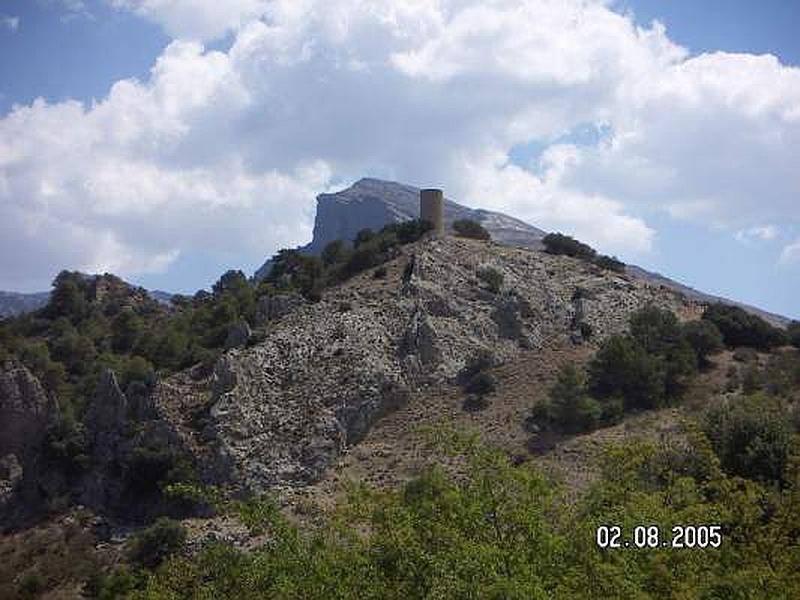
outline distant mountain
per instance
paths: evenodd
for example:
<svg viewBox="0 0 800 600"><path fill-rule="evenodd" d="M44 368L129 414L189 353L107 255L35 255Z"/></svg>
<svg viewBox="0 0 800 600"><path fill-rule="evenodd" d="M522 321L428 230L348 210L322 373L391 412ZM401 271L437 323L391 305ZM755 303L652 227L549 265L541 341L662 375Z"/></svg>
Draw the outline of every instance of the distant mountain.
<svg viewBox="0 0 800 600"><path fill-rule="evenodd" d="M170 305L172 298L176 295L171 293L160 290L148 290L149 296L154 299L163 304Z"/></svg>
<svg viewBox="0 0 800 600"><path fill-rule="evenodd" d="M6 292L0 291L0 318L12 317L39 309L46 304L49 298L49 292L28 293Z"/></svg>
<svg viewBox="0 0 800 600"><path fill-rule="evenodd" d="M320 194L317 198L317 208L312 241L298 250L313 254L319 253L330 242L338 239L353 240L359 231L366 228L377 230L390 223L419 218L419 189L410 185L370 178L364 178L345 190L330 194ZM520 220L501 213L467 207L445 198L444 218L446 226L459 219L470 219L480 222L491 234L494 240L507 245L539 249L545 232ZM271 264L269 260L254 273L258 281L268 274Z"/></svg>
<svg viewBox="0 0 800 600"><path fill-rule="evenodd" d="M419 218L419 189L405 184L371 178L363 178L345 190L329 194L320 194L317 198L317 207L312 242L297 249L304 253L317 254L330 242L338 239L353 240L358 232L366 227L377 230L389 223ZM445 203L445 220L447 228L457 219L471 219L479 222L490 232L493 240L505 245L537 249L542 249L542 240L546 232L525 222L501 213L480 209L472 209L446 198ZM685 294L690 299L708 303L721 302L738 306L765 319L774 325L785 326L790 319L745 304L711 295L691 288L657 273L653 273L631 264L627 270L632 275L674 291ZM271 260L267 260L254 274L256 280L264 279L271 267Z"/></svg>

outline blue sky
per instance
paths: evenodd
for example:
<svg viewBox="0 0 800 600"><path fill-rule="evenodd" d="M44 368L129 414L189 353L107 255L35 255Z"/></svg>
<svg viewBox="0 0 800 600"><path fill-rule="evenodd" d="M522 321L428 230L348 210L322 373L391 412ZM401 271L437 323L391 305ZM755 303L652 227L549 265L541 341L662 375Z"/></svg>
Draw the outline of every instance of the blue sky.
<svg viewBox="0 0 800 600"><path fill-rule="evenodd" d="M0 0L0 238L0 289L41 290L60 268L109 269L147 287L187 292L209 284L227 267L252 270L279 247L303 243L310 237L315 195L369 174L390 177L420 185L442 184L455 199L516 215L544 228L569 232L610 253L693 286L800 318L800 213L797 209L800 82L800 2L620 0L610 4L548 3L420 3L412 9L397 0L376 0L374 11L364 11L349 0L311 2L313 14L286 0L231 0L223 10L211 0Z"/></svg>

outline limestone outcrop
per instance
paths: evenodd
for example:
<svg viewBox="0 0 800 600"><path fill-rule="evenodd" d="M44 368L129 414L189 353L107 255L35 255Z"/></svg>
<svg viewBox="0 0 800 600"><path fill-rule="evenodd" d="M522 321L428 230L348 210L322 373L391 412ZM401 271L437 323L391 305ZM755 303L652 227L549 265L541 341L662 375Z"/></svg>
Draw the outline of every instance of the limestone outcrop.
<svg viewBox="0 0 800 600"><path fill-rule="evenodd" d="M0 524L7 524L8 520L31 509L41 501L38 478L42 467L44 446L48 431L58 423L60 417L57 405L53 398L47 395L37 378L24 366L16 360L9 360L0 365Z"/></svg>
<svg viewBox="0 0 800 600"><path fill-rule="evenodd" d="M211 378L204 384L207 415L202 431L192 432L185 422L177 430L203 453L209 479L228 482L259 492L277 486L300 486L319 479L329 465L362 438L376 420L427 388L452 383L471 357L488 349L499 363L573 338L576 331L591 331L593 341L624 329L629 313L651 302L685 315L697 308L682 296L627 275L619 275L578 260L484 242L449 237L426 240L404 248L403 253L388 264L386 278L376 279L368 272L326 292L321 303L296 303L277 318L264 319L256 345L228 350L217 365ZM179 388L175 380L164 382L155 397L163 404L178 402ZM478 274L489 267L503 278L499 289L488 289ZM265 314L273 315L275 299L271 298Z"/></svg>

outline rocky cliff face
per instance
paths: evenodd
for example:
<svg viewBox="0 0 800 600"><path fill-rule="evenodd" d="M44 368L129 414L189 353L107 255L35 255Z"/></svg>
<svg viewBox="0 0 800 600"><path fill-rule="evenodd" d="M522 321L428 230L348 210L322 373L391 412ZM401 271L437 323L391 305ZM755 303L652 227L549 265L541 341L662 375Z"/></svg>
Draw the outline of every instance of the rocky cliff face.
<svg viewBox="0 0 800 600"><path fill-rule="evenodd" d="M209 465L209 478L254 490L305 484L320 478L328 466L366 433L377 419L404 403L412 395L453 382L461 369L479 352L490 351L498 362L510 361L520 354L566 343L582 343L581 323L589 324L597 340L623 329L630 313L649 303L667 307L685 316L698 316L701 307L677 294L627 275L614 274L578 260L488 243L449 237L424 241L405 247L402 254L387 265L387 277L376 280L369 271L328 292L320 303L302 305L265 325L261 344L227 352L202 390L190 389L184 377L162 383L155 395L162 412L177 415L184 398L194 395L197 405L209 407L203 430L194 430L185 420L178 425L179 434L206 456L200 463ZM488 269L503 277L499 289L491 289L484 279Z"/></svg>
<svg viewBox="0 0 800 600"><path fill-rule="evenodd" d="M57 424L60 417L56 403L46 394L37 378L26 367L14 360L8 360L0 366L0 524L21 516L38 506L42 498L41 489L46 483L39 480L42 473L44 443L49 429Z"/></svg>

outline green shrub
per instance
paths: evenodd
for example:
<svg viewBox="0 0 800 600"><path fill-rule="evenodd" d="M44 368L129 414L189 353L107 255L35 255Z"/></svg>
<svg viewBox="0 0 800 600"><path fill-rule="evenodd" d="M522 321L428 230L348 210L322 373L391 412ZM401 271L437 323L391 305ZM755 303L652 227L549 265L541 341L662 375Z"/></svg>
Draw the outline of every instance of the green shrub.
<svg viewBox="0 0 800 600"><path fill-rule="evenodd" d="M747 312L741 308L720 303L711 305L705 310L702 318L715 324L721 333L727 347L748 346L754 348L766 350L786 343L787 337L785 332L772 326L763 319Z"/></svg>
<svg viewBox="0 0 800 600"><path fill-rule="evenodd" d="M426 598L535 599L552 598L800 598L800 583L797 576L797 524L800 518L796 487L779 494L756 482L729 478L719 469L702 433L682 445L663 448L656 442L630 440L602 454L598 477L577 500L567 486L556 487L529 461L512 464L508 456L453 435L443 435L445 450L457 453L458 474L448 474L441 468L426 469L400 489L379 489L359 485L337 508L334 519L322 519L319 527L300 530L275 510L255 514L254 522L267 532L267 543L248 552L222 544L208 544L191 557L175 556L145 578L139 598L201 598L238 599L275 598L393 600ZM673 525L719 524L723 530L722 547L677 550L668 546L630 552L597 548L597 526L618 525L626 540L632 540L634 527L645 524L659 526L662 541L670 539Z"/></svg>
<svg viewBox="0 0 800 600"><path fill-rule="evenodd" d="M671 311L653 306L648 306L632 314L630 320L630 335L644 350L648 355L660 361L663 365L665 393L670 396L677 396L682 392L685 381L695 373L698 362L697 355L684 335L684 331L677 318Z"/></svg>
<svg viewBox="0 0 800 600"><path fill-rule="evenodd" d="M622 273L626 272L626 264L615 257L612 257L604 255L599 255L594 258L593 263L604 269L610 270L615 272Z"/></svg>
<svg viewBox="0 0 800 600"><path fill-rule="evenodd" d="M119 384L122 389L126 388L132 383L137 382L149 387L155 383L155 373L152 364L144 358L140 356L133 356L128 359L121 361L119 372Z"/></svg>
<svg viewBox="0 0 800 600"><path fill-rule="evenodd" d="M362 245L370 242L376 238L377 234L371 229L366 228L359 231L356 235L354 242L354 247L357 248Z"/></svg>
<svg viewBox="0 0 800 600"><path fill-rule="evenodd" d="M349 246L344 240L334 240L326 245L321 254L321 258L323 263L326 267L330 267L336 264L342 263L346 261L351 251Z"/></svg>
<svg viewBox="0 0 800 600"><path fill-rule="evenodd" d="M589 246L569 236L559 233L550 233L542 239L546 252L558 255L565 255L577 258L588 259L593 259L596 255L596 251Z"/></svg>
<svg viewBox="0 0 800 600"><path fill-rule="evenodd" d="M752 348L746 347L741 347L736 349L733 353L732 357L735 361L747 364L752 363L757 363L759 359L758 351Z"/></svg>
<svg viewBox="0 0 800 600"><path fill-rule="evenodd" d="M482 240L490 240L492 235L479 223L476 221L468 219L461 219L453 222L452 228L459 237L461 237Z"/></svg>
<svg viewBox="0 0 800 600"><path fill-rule="evenodd" d="M495 358L492 351L484 348L477 351L466 363L459 373L458 377L459 381L464 382L468 381L477 374L490 368L495 365Z"/></svg>
<svg viewBox="0 0 800 600"><path fill-rule="evenodd" d="M800 321L792 321L787 327L787 336L791 344L797 348L800 348Z"/></svg>
<svg viewBox="0 0 800 600"><path fill-rule="evenodd" d="M782 481L793 446L793 432L789 414L781 401L760 394L731 399L728 403L720 403L708 410L703 422L703 429L710 440L715 453L719 458L723 469L729 474L764 481Z"/></svg>
<svg viewBox="0 0 800 600"><path fill-rule="evenodd" d="M138 578L127 570L125 567L118 567L110 571L96 570L85 583L82 590L83 596L93 600L116 600L127 596L136 589L140 582Z"/></svg>
<svg viewBox="0 0 800 600"><path fill-rule="evenodd" d="M415 242L422 238L423 235L432 229L432 223L418 219L389 224L383 227L380 233L381 236L394 234L400 244L407 244Z"/></svg>
<svg viewBox="0 0 800 600"><path fill-rule="evenodd" d="M376 240L370 242L359 244L349 257L342 269L342 273L345 278L351 277L359 273L376 266L384 262L384 257Z"/></svg>
<svg viewBox="0 0 800 600"><path fill-rule="evenodd" d="M479 372L470 379L465 386L465 391L470 394L483 395L487 395L492 393L496 390L497 384L495 377L487 372Z"/></svg>
<svg viewBox="0 0 800 600"><path fill-rule="evenodd" d="M134 537L129 550L129 558L137 565L148 568L153 568L157 566L170 556L179 552L183 549L186 539L186 532L183 526L178 522L162 516L151 526L140 532Z"/></svg>
<svg viewBox="0 0 800 600"><path fill-rule="evenodd" d="M45 443L45 449L49 458L54 461L69 475L83 471L89 464L89 443L82 424L66 418L61 420L48 431Z"/></svg>
<svg viewBox="0 0 800 600"><path fill-rule="evenodd" d="M504 277L502 273L491 267L487 267L477 270L477 278L486 284L487 289L493 293L499 293L502 288Z"/></svg>
<svg viewBox="0 0 800 600"><path fill-rule="evenodd" d="M19 584L19 592L21 598L36 598L46 589L46 583L44 577L40 574L36 572L29 572L22 577Z"/></svg>

